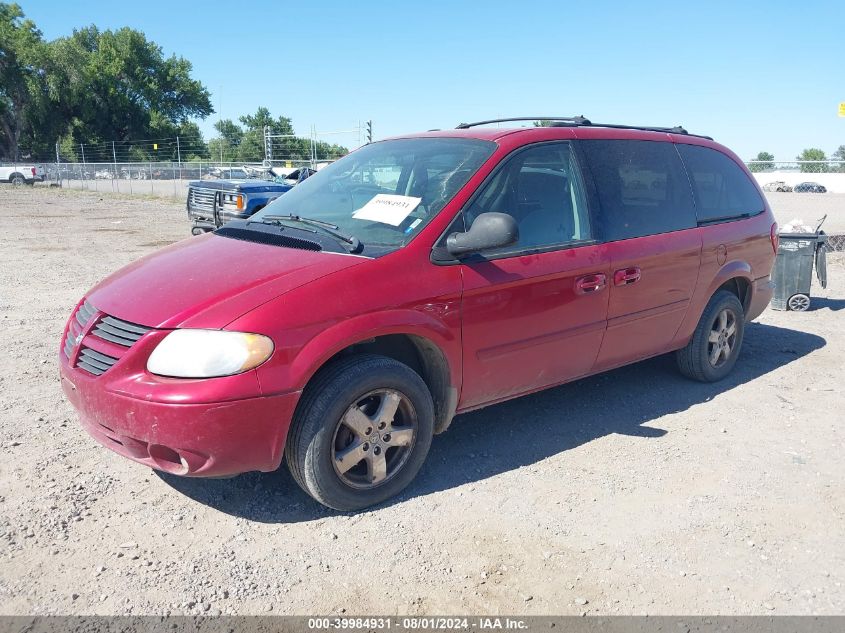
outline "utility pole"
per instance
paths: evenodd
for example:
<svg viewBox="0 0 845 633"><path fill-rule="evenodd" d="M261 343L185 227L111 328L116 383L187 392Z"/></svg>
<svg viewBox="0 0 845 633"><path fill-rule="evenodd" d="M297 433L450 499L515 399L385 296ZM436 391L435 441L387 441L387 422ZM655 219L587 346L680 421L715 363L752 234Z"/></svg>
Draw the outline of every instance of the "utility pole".
<svg viewBox="0 0 845 633"><path fill-rule="evenodd" d="M59 144L57 141L55 145L56 155L56 175L57 183L60 179L60 171L59 173L60 163Z"/></svg>

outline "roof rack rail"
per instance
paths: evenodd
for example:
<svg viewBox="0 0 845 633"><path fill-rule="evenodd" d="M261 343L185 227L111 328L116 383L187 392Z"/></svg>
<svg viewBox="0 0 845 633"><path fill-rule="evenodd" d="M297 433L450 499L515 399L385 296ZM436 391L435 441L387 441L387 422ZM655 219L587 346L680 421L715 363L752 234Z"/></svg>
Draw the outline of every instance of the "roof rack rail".
<svg viewBox="0 0 845 633"><path fill-rule="evenodd" d="M556 122L567 123L571 125L591 125L590 121L581 115L573 117L519 117L495 119L475 122L471 123L463 123L457 126L456 129L467 129L478 126L495 123L523 121L531 121L548 120Z"/></svg>
<svg viewBox="0 0 845 633"><path fill-rule="evenodd" d="M544 120L551 121L550 127L577 127L581 126L650 131L692 136L712 140L710 136L689 133L683 126L666 127L644 126L617 124L594 123L582 115L572 117L524 117L506 118L461 124L455 129L466 129L477 126L494 123L521 121L533 121Z"/></svg>

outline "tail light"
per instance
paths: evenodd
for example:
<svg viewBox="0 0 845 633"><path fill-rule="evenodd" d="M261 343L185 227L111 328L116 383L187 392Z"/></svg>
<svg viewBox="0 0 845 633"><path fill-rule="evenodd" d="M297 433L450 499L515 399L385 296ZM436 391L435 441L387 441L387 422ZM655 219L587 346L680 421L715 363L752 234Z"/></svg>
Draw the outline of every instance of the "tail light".
<svg viewBox="0 0 845 633"><path fill-rule="evenodd" d="M31 171L32 176L36 176L36 168L32 166Z"/></svg>
<svg viewBox="0 0 845 633"><path fill-rule="evenodd" d="M772 224L770 232L770 238L774 254L777 254L778 246L779 242L778 231L778 225L776 222Z"/></svg>

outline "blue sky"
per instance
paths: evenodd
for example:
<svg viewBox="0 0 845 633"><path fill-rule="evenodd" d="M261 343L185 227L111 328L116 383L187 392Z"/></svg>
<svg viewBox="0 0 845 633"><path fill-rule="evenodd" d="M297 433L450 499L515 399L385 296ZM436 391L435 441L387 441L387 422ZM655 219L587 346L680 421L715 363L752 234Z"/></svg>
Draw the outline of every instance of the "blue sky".
<svg viewBox="0 0 845 633"><path fill-rule="evenodd" d="M216 112L200 124L208 139L218 118L235 118L262 105L293 119L297 132L307 134L312 124L321 130L347 129L372 118L376 138L412 131L453 126L459 122L504 116L583 114L595 121L656 125L683 124L689 131L712 135L747 159L763 149L789 161L804 147L819 147L829 154L845 141L845 118L837 118L837 104L845 99L845 4L831 1L801 2L609 2L601 0L586 2L470 2L430 0L423 2L283 2L194 0L126 2L83 0L17 0L49 39L69 34L73 28L93 23L103 29L129 26L143 31L168 54L175 53L192 61L196 76L211 91Z"/></svg>

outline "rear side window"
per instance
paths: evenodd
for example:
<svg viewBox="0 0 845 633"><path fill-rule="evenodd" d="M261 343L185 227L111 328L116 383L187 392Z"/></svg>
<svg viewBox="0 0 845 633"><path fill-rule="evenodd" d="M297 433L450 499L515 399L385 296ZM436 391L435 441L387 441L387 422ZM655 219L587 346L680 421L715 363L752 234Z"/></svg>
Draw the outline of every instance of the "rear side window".
<svg viewBox="0 0 845 633"><path fill-rule="evenodd" d="M692 194L683 165L673 144L667 142L624 140L584 140L579 143L583 147L596 187L599 201L598 228L602 241L615 241L691 228L697 224Z"/></svg>
<svg viewBox="0 0 845 633"><path fill-rule="evenodd" d="M679 144L677 148L685 164L694 188L698 219L701 223L732 219L746 215L760 213L764 208L764 202L757 190L743 170L729 157L718 151L707 147Z"/></svg>

